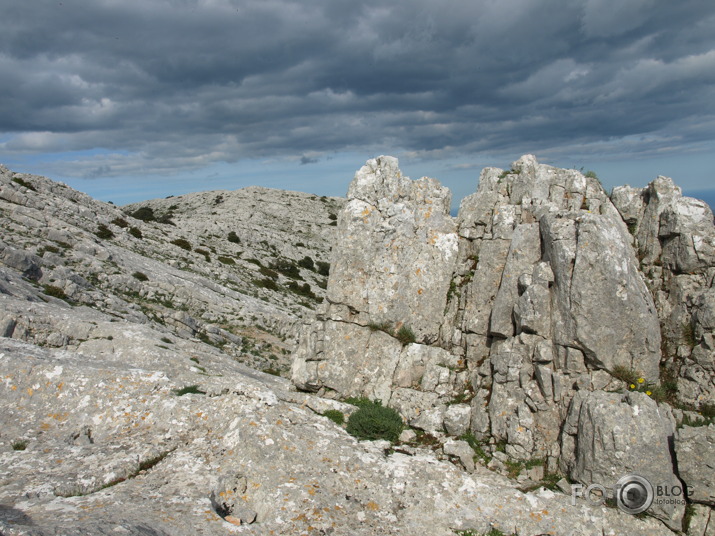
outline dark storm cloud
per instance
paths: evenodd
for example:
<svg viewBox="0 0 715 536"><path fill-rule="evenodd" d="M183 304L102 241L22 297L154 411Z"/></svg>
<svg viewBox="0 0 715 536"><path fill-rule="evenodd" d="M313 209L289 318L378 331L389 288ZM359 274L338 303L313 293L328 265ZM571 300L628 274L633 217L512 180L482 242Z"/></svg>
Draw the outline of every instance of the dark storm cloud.
<svg viewBox="0 0 715 536"><path fill-rule="evenodd" d="M248 157L289 156L301 163L313 163L319 154L348 150L403 151L416 155L443 156L487 150L515 154L569 145L589 152L591 145L611 142L614 149L640 153L713 140L713 97L715 86L715 3L698 0L543 0L469 0L440 3L424 0L383 1L237 0L65 0L2 3L0 14L4 23L0 40L0 131L10 135L0 148L8 154L77 151L101 148L111 152L76 161L77 174L91 177L139 172L163 173ZM624 144L617 141L640 136L643 141Z"/></svg>

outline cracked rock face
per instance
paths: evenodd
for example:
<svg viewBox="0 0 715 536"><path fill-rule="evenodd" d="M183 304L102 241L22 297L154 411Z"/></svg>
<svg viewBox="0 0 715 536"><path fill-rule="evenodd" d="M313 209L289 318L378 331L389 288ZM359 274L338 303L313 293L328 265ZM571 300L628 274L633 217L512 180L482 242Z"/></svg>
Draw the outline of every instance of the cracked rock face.
<svg viewBox="0 0 715 536"><path fill-rule="evenodd" d="M341 218L332 261L337 268L328 279L327 303L316 322L306 325L293 361L293 383L299 388L332 397L365 396L378 399L400 411L408 425L432 433L464 431L466 408L470 412L468 430L494 452L499 444L513 460L545 459L550 471L561 465L570 477L589 485L606 474L626 474L636 466L619 456L602 457L575 448L592 428L607 430L611 426L585 411L582 422L573 416L575 395L614 396L627 390L658 391L696 408L713 401L713 333L711 288L715 271L712 214L703 202L683 197L670 179L659 177L647 189L617 188L609 198L597 178L544 165L528 154L512 164L510 171L488 168L482 172L477 192L463 199L457 219L451 220L443 201L449 195L434 179L407 180L390 156L371 160L355 174ZM667 404L661 412L647 395L646 411L634 421L632 455L662 459L656 479L677 484L677 462L670 453L674 427ZM683 515L682 507L654 511L669 527L678 527ZM416 337L406 343L397 332L400 326L410 326ZM439 270L424 274L421 258ZM581 422L562 434L568 421ZM632 387L623 378L641 378Z"/></svg>

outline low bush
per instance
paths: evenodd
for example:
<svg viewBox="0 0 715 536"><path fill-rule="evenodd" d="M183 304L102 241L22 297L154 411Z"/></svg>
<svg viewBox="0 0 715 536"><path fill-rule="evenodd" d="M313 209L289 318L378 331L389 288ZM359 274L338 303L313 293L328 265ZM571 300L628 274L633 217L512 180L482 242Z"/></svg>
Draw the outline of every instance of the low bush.
<svg viewBox="0 0 715 536"><path fill-rule="evenodd" d="M225 256L219 256L218 259L222 264L231 265L235 265L235 262L233 258Z"/></svg>
<svg viewBox="0 0 715 536"><path fill-rule="evenodd" d="M148 280L149 279L147 275L142 272L137 271L132 274L133 277L138 280L143 282Z"/></svg>
<svg viewBox="0 0 715 536"><path fill-rule="evenodd" d="M150 207L142 207L129 214L130 216L136 219L146 222L155 221L156 219L153 209Z"/></svg>
<svg viewBox="0 0 715 536"><path fill-rule="evenodd" d="M176 389L173 391L176 396L182 396L188 394L206 394L206 392L199 389L198 385L191 385L178 389Z"/></svg>
<svg viewBox="0 0 715 536"><path fill-rule="evenodd" d="M129 226L128 222L125 219L118 217L111 221L111 223L121 228L125 228Z"/></svg>
<svg viewBox="0 0 715 536"><path fill-rule="evenodd" d="M129 230L129 233L133 236L138 239L143 239L143 234L139 228L131 226Z"/></svg>
<svg viewBox="0 0 715 536"><path fill-rule="evenodd" d="M378 400L377 402L363 403L356 412L350 415L347 424L347 432L359 439L374 440L384 439L392 442L396 442L404 427L403 421L398 412L391 408L383 406Z"/></svg>
<svg viewBox="0 0 715 536"><path fill-rule="evenodd" d="M240 239L234 231L232 231L228 233L228 237L227 238L229 242L236 243L240 243Z"/></svg>
<svg viewBox="0 0 715 536"><path fill-rule="evenodd" d="M317 270L318 274L325 276L329 275L330 268L330 264L326 262L321 261L317 261L316 266L317 264Z"/></svg>
<svg viewBox="0 0 715 536"><path fill-rule="evenodd" d="M344 415L341 411L337 410L326 410L322 415L328 418L332 421L339 425L341 425L345 422Z"/></svg>
<svg viewBox="0 0 715 536"><path fill-rule="evenodd" d="M306 256L302 259L298 261L298 266L311 270L314 270L315 265L313 260L310 256Z"/></svg>
<svg viewBox="0 0 715 536"><path fill-rule="evenodd" d="M98 238L103 239L110 239L114 237L115 236L113 232L105 225L101 224L97 226L99 227L95 233Z"/></svg>
<svg viewBox="0 0 715 536"><path fill-rule="evenodd" d="M185 239L181 238L173 240L172 239L171 243L185 250L190 251L191 251L192 247L189 241Z"/></svg>
<svg viewBox="0 0 715 536"><path fill-rule="evenodd" d="M18 177L13 177L12 181L32 191L36 191L36 188L30 183Z"/></svg>
<svg viewBox="0 0 715 536"><path fill-rule="evenodd" d="M43 286L43 290L44 294L63 300L67 300L68 298L63 289L59 287L52 285L47 284Z"/></svg>

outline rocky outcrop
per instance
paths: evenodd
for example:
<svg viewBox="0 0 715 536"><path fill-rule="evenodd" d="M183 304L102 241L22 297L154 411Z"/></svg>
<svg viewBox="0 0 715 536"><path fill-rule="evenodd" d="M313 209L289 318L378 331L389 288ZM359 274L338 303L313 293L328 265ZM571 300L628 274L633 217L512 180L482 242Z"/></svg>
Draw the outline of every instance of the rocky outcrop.
<svg viewBox="0 0 715 536"><path fill-rule="evenodd" d="M301 319L309 317L325 293L329 251L335 230L332 221L344 200L256 187L230 192L206 192L144 202L122 209L93 199L66 186L42 177L15 173L0 166L0 293L4 301L0 313L0 335L57 347L79 344L85 337L73 321L71 305L84 305L131 322L158 324L169 333L184 338L198 338L259 369L286 370L290 367L289 355L294 346ZM41 305L50 299L67 307L61 326L43 312Z"/></svg>
<svg viewBox="0 0 715 536"><path fill-rule="evenodd" d="M669 179L658 178L647 189L617 188L609 198L596 177L540 164L528 154L515 162L508 171L488 167L482 172L477 192L463 200L456 220L450 218L444 201L449 195L435 180L424 178L412 183L401 175L394 158L382 157L369 161L356 175L348 193L348 202L339 218L338 239L331 255L336 268L328 280L327 301L316 322L306 325L294 358L292 376L297 387L338 399L353 396L376 398L398 410L409 425L431 433L472 433L492 455L502 448L513 461L545 460L547 471L562 470L573 479L588 484L621 472L642 470L658 481L679 485L671 445L675 423L666 405L661 410L649 395L698 407L712 399L713 363L710 289L715 271L712 215L702 202L682 197ZM629 458L602 456L586 448L588 434L604 435L614 424L583 408L609 407L598 396L611 397L623 416L636 415ZM683 505L652 511L672 528L679 527L683 514ZM634 461L640 456L661 460L652 476ZM673 350L673 345L688 338L691 348ZM624 391L646 391L619 401ZM615 445L606 441L599 452L606 452ZM677 375L678 394L668 374Z"/></svg>
<svg viewBox="0 0 715 536"><path fill-rule="evenodd" d="M713 225L713 213L705 202L682 196L681 190L669 178L659 177L643 190L625 187L615 188L612 196L615 204L635 237L634 243L649 287L654 297L660 320L663 337L663 367L666 374L664 378L678 393L678 399L688 405L697 406L715 401L715 355L713 343L715 324L709 320L709 312L715 308L715 296L712 291L715 274L715 229Z"/></svg>

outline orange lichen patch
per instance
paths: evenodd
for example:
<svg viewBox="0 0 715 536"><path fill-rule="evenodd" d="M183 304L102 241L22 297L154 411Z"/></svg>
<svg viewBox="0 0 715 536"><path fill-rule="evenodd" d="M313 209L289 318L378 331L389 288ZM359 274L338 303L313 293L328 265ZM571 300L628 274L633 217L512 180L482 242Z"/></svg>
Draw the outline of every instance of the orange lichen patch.
<svg viewBox="0 0 715 536"><path fill-rule="evenodd" d="M65 382L59 382L56 386L57 390L60 391L63 389L64 383Z"/></svg>
<svg viewBox="0 0 715 536"><path fill-rule="evenodd" d="M421 288L417 290L418 295L424 294L423 293L423 289Z"/></svg>
<svg viewBox="0 0 715 536"><path fill-rule="evenodd" d="M234 516L228 515L223 519L227 522L234 525L239 526L241 525L241 519Z"/></svg>
<svg viewBox="0 0 715 536"><path fill-rule="evenodd" d="M29 397L33 396L34 392L32 388L27 388L27 393Z"/></svg>
<svg viewBox="0 0 715 536"><path fill-rule="evenodd" d="M18 386L15 385L11 386L11 390L14 391L18 390L17 389L17 387Z"/></svg>
<svg viewBox="0 0 715 536"><path fill-rule="evenodd" d="M66 420L69 414L68 412L65 412L61 413L53 413L47 414L47 416L53 419L58 421L62 421Z"/></svg>
<svg viewBox="0 0 715 536"><path fill-rule="evenodd" d="M275 424L278 425L282 425L283 423L284 422L280 419L278 419Z"/></svg>
<svg viewBox="0 0 715 536"><path fill-rule="evenodd" d="M347 335L343 338L346 340L350 340L351 338L351 336L349 335Z"/></svg>
<svg viewBox="0 0 715 536"><path fill-rule="evenodd" d="M420 275L421 271L421 268L417 268L416 272L415 270L415 275Z"/></svg>
<svg viewBox="0 0 715 536"><path fill-rule="evenodd" d="M369 501L366 505L366 507L368 510L375 511L379 510L379 508L378 504L373 501Z"/></svg>
<svg viewBox="0 0 715 536"><path fill-rule="evenodd" d="M254 427L258 426L256 422L252 421L250 421L249 424L250 426L254 426Z"/></svg>

